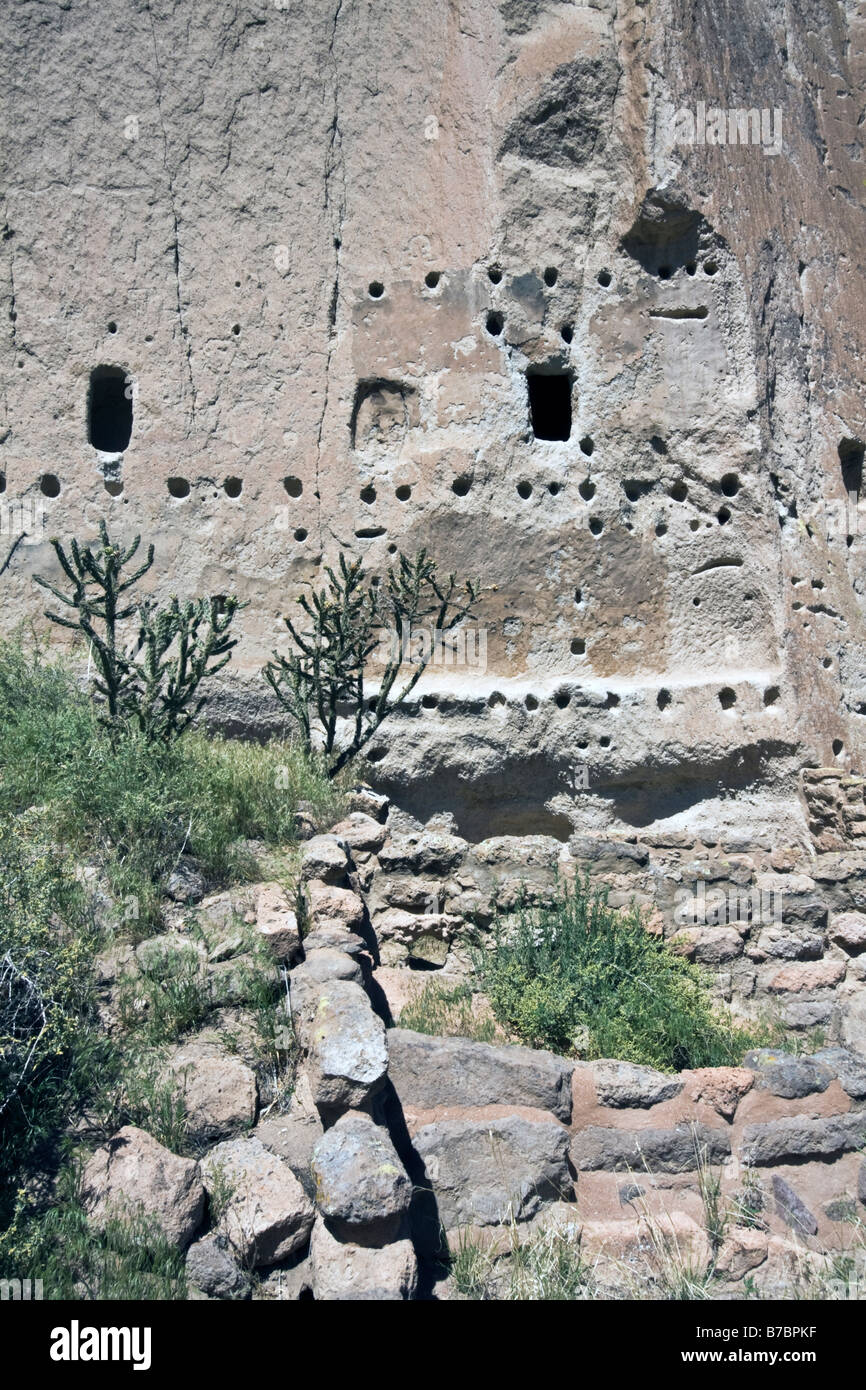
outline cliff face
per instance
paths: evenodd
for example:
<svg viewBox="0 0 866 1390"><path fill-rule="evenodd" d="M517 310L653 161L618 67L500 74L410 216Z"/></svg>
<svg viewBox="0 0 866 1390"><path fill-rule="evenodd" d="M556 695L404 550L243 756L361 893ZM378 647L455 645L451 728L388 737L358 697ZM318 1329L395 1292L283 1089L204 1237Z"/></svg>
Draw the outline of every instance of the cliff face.
<svg viewBox="0 0 866 1390"><path fill-rule="evenodd" d="M30 576L52 567L48 535L84 534L104 514L118 533L155 539L160 590L235 592L250 600L237 664L251 676L281 637L280 615L341 547L377 566L424 543L445 567L484 583L475 645L461 666L432 665L409 715L384 726L378 770L410 806L454 806L463 827L546 828L555 814L585 827L677 826L806 834L799 774L805 764L861 771L866 697L860 494L866 313L863 142L866 5L759 0L571 5L517 0L422 5L97 1L24 3L3 18L6 169L2 461L7 545L27 528L2 578L10 620L41 610ZM267 706L256 682L225 694L236 721L267 725Z"/></svg>

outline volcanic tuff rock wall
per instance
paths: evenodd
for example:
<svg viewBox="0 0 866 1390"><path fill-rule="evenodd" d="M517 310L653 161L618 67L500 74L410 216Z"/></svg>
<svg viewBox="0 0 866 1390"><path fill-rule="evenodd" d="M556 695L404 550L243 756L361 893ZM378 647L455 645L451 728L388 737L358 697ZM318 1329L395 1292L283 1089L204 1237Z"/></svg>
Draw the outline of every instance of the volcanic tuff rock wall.
<svg viewBox="0 0 866 1390"><path fill-rule="evenodd" d="M250 686L225 696L235 722L262 729L274 721L254 674L281 634L280 615L341 547L377 566L424 543L446 567L482 578L487 667L432 667L412 708L374 748L382 777L408 803L452 806L467 826L483 808L487 833L560 826L740 828L807 836L799 773L805 764L859 771L866 704L860 490L864 434L864 4L813 0L559 4L522 0L387 5L358 1L21 0L2 17L6 161L2 458L6 504L41 500L48 534L85 534L104 513L117 531L156 540L160 590L236 592L250 599L237 664ZM699 104L775 112L782 147L685 144L674 110L698 114ZM8 616L40 610L30 576L52 564L47 540L18 546L2 578ZM526 374L543 374L536 430L568 439L535 437ZM125 449L123 401L132 396L133 423Z"/></svg>

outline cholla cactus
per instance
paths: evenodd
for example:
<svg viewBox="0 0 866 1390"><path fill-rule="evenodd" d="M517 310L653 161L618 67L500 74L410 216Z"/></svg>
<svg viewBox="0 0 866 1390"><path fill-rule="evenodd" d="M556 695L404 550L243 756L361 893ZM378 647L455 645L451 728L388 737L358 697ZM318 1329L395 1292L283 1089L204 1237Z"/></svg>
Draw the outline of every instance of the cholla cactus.
<svg viewBox="0 0 866 1390"><path fill-rule="evenodd" d="M76 611L76 618L66 617L46 610L45 616L57 625L82 632L88 640L96 657L101 673L94 681L95 687L105 700L109 723L113 725L127 713L130 705L135 703L137 676L134 666L118 647L118 625L136 612L136 603L124 603L123 597L150 569L154 560L154 546L149 545L146 560L130 575L123 577L123 570L139 550L141 537L137 536L126 550L110 542L105 520L99 522L100 546L81 546L74 537L69 544L69 556L58 538L51 538L51 542L63 570L72 584L72 592L68 596L42 576L35 576L35 582L50 591L59 602Z"/></svg>
<svg viewBox="0 0 866 1390"><path fill-rule="evenodd" d="M401 554L382 582L366 576L359 561L349 562L341 552L337 572L326 566L327 587L300 597L300 606L312 624L301 632L289 617L284 620L297 650L286 656L275 652L263 673L279 701L299 727L305 747L312 750L315 731L320 737L331 778L362 750L391 712L403 703L422 676L437 645L432 639L421 652L412 650L412 627L425 625L433 639L452 630L470 614L481 589L471 580L461 587L452 573L440 582L435 563L422 548L412 560ZM373 695L368 697L366 681L372 654L379 647L383 670ZM337 751L339 714L349 715L349 737Z"/></svg>
<svg viewBox="0 0 866 1390"><path fill-rule="evenodd" d="M139 728L149 737L158 737L167 741L183 733L205 704L206 696L195 698L200 682L221 670L230 660L238 639L229 637L229 630L236 612L245 606L236 597L195 599L182 603L173 595L168 606L160 609L150 600L139 609L141 623L138 652L144 657L138 667L144 685L135 712Z"/></svg>
<svg viewBox="0 0 866 1390"><path fill-rule="evenodd" d="M236 597L206 597L182 602L173 595L166 607L159 607L153 599L136 602L123 598L153 565L154 547L150 544L145 562L127 576L122 572L139 550L140 535L125 549L112 543L104 521L99 522L100 546L83 546L73 539L67 552L59 540L51 539L61 566L73 586L69 595L39 575L35 580L77 615L73 618L46 611L47 618L61 626L82 632L91 644L100 672L93 683L106 704L104 721L114 734L126 727L137 727L147 738L168 741L182 734L203 707L206 696L196 696L201 683L227 665L237 641L228 635L235 613L244 606ZM137 614L139 622L138 638L131 651L122 650L118 625Z"/></svg>

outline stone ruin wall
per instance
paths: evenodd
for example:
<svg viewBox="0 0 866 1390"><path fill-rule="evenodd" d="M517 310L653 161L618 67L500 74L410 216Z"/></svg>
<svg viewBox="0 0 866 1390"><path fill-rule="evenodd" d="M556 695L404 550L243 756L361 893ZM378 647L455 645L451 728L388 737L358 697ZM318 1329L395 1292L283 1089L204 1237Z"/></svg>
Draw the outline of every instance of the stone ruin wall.
<svg viewBox="0 0 866 1390"><path fill-rule="evenodd" d="M860 773L866 691L861 531L864 311L862 128L866 7L818 0L563 4L524 0L405 4L120 0L22 1L4 17L5 182L2 466L5 506L43 505L46 540L18 545L3 575L8 622L40 612L31 577L52 567L47 535L84 534L104 514L116 532L155 540L159 592L236 592L251 601L222 711L231 727L260 731L278 726L256 671L282 637L281 614L342 548L378 567L424 543L446 568L481 577L487 668L431 669L407 714L386 727L374 753L381 782L415 812L455 809L462 834L679 831L755 835L805 847L817 835L800 776L805 767ZM781 111L782 151L674 145L667 112L704 102ZM125 450L90 443L87 401L107 367L132 395L133 429ZM562 418L562 378L572 421L566 441L534 437L526 374L543 374Z"/></svg>

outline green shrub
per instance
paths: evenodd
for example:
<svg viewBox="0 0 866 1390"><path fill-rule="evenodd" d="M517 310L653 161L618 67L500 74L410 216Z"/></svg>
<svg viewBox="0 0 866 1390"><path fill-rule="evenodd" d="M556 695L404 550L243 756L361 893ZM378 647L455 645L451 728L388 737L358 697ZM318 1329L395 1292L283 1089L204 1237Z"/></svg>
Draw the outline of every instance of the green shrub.
<svg viewBox="0 0 866 1390"><path fill-rule="evenodd" d="M591 1057L609 1057L671 1070L738 1063L747 1049L756 1044L756 1032L735 1025L725 1013L716 1009L700 970L672 952L667 944L647 931L637 910L623 915L608 906L606 890L591 890L588 876L570 888L562 884L553 907L534 909L521 905L510 923L499 922L490 951L477 951L475 965L498 1021L528 1044Z"/></svg>
<svg viewBox="0 0 866 1390"><path fill-rule="evenodd" d="M92 705L65 664L50 661L38 646L27 654L18 642L0 643L0 694L6 714L0 731L0 812L15 813L34 805L45 807L55 836L81 859L95 859L103 866L116 899L132 899L142 934L156 921L162 883L183 852L194 856L212 882L227 882L245 868L235 842L248 838L282 845L294 839L294 813L300 799L311 802L318 817L337 816L341 797L315 761L291 743L277 741L264 746L190 732L176 743L153 742L134 732L114 741L102 726Z"/></svg>
<svg viewBox="0 0 866 1390"><path fill-rule="evenodd" d="M111 1050L95 1019L92 996L91 963L96 937L83 892L70 867L48 843L45 813L33 810L15 819L0 815L0 1217L9 1210L10 1186L19 1170L25 1172L31 1159L51 1143L65 1115L107 1079Z"/></svg>
<svg viewBox="0 0 866 1390"><path fill-rule="evenodd" d="M11 1277L41 1279L46 1300L114 1299L125 1301L184 1299L186 1295L184 1254L168 1241L153 1222L138 1214L110 1217L103 1231L94 1230L88 1223L79 1190L80 1175L74 1164L62 1172L54 1205L37 1215L20 1208L5 1231L0 1232L0 1265Z"/></svg>

